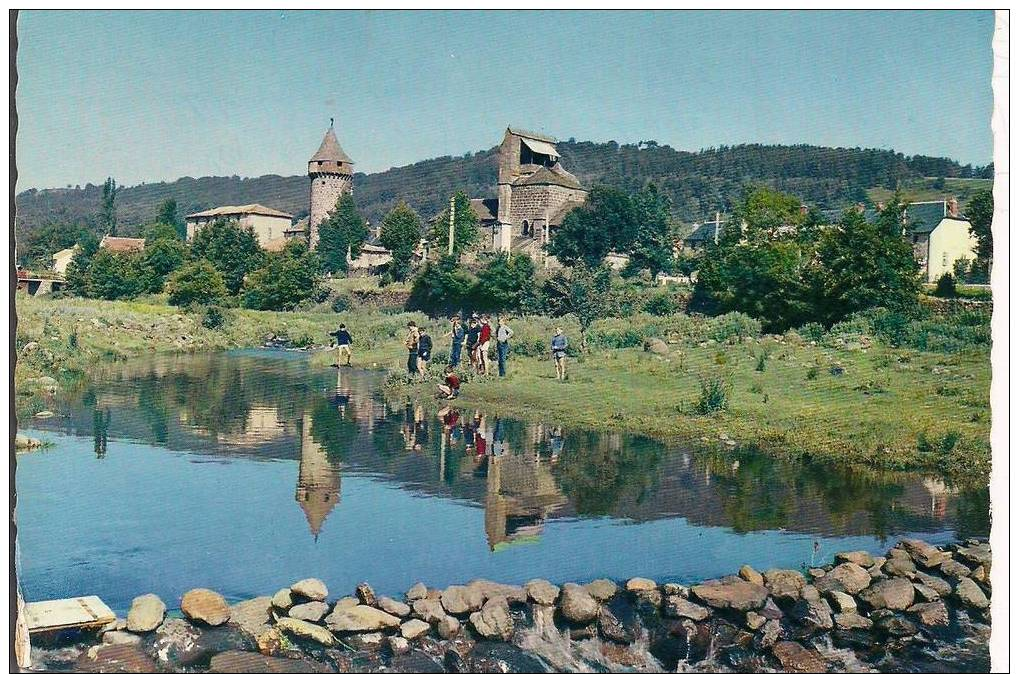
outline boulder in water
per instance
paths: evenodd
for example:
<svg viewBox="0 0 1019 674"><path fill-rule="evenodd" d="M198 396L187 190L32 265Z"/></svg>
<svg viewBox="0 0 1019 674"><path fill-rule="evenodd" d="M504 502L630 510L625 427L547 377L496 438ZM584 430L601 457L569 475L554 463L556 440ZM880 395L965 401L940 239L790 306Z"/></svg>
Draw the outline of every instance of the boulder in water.
<svg viewBox="0 0 1019 674"><path fill-rule="evenodd" d="M193 622L210 626L218 626L228 621L231 615L230 608L223 597L214 591L203 588L196 588L185 593L181 602L181 611L187 618Z"/></svg>
<svg viewBox="0 0 1019 674"><path fill-rule="evenodd" d="M316 578L307 578L294 583L290 588L292 594L299 596L311 601L324 601L328 596L328 590L324 582Z"/></svg>
<svg viewBox="0 0 1019 674"><path fill-rule="evenodd" d="M128 631L138 633L145 633L153 631L162 623L165 616L166 606L162 600L155 594L145 594L133 599L131 606L129 610L125 627Z"/></svg>

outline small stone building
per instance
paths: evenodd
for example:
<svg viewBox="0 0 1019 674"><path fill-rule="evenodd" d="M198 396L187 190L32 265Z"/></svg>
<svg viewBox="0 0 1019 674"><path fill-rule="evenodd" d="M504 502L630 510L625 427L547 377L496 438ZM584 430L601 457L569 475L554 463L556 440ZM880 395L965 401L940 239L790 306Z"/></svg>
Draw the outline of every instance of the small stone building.
<svg viewBox="0 0 1019 674"><path fill-rule="evenodd" d="M545 260L543 245L549 241L553 229L558 226L569 211L585 202L588 193L574 175L563 168L554 138L544 135L508 127L499 150L498 199L472 199L472 207L479 216L479 221L491 231L491 250L499 252L520 252L529 254L537 260Z"/></svg>
<svg viewBox="0 0 1019 674"><path fill-rule="evenodd" d="M293 217L289 214L257 204L238 206L223 206L185 216L187 241L191 241L201 228L218 219L224 219L237 223L241 228L252 228L262 248L270 247L270 243L278 239L283 239L290 228Z"/></svg>

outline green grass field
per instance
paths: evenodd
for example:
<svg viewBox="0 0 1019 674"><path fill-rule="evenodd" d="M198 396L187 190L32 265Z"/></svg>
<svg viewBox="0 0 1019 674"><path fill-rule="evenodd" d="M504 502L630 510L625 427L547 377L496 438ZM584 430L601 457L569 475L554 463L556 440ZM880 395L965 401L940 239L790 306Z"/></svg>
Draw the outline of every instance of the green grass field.
<svg viewBox="0 0 1019 674"><path fill-rule="evenodd" d="M949 477L984 479L989 471L989 351L984 347L943 354L890 347L870 339L827 339L814 346L795 335L712 340L718 320L681 315L658 318L639 314L629 319L606 319L591 326L591 351L570 357L568 382L557 381L546 348L554 326L562 323L573 344L579 344L579 329L575 321L530 317L514 320L515 339L507 379L467 377L459 403L503 414L573 426L626 431L711 448L750 447L778 457L836 463L867 469L925 469ZM315 348L329 345L328 332L345 321L355 338L354 366L391 371L390 392L430 400L448 350L443 322L429 321L423 314L370 311L281 313L231 309L221 329L202 328L200 315L156 303L18 297L18 347L21 354L15 375L19 415L34 413L47 405L46 375L64 387L84 377L102 360L135 358L150 354L259 346L270 332ZM410 382L402 375L406 355L402 341L407 320L429 325L436 343L436 359L428 382ZM726 390L727 408L710 415L697 412L703 382L718 380ZM640 344L647 335L668 339L668 354L646 353ZM326 368L335 356L324 349L313 356L314 362Z"/></svg>

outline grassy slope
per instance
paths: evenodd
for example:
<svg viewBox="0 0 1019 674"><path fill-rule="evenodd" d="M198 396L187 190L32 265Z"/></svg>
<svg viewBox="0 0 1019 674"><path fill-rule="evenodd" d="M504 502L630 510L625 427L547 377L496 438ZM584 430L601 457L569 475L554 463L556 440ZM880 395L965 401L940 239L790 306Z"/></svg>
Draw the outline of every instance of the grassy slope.
<svg viewBox="0 0 1019 674"><path fill-rule="evenodd" d="M915 352L876 344L867 349L837 349L768 337L748 343L718 344L680 337L666 357L649 354L638 348L599 349L570 361L570 381L556 382L552 365L546 357L513 355L508 379L470 380L463 389L462 404L486 407L508 415L559 422L564 425L618 429L716 447L727 437L775 455L883 468L926 468L947 474L983 477L988 469L990 360L986 351L952 355ZM257 346L270 331L327 345L327 332L344 320L356 338L355 365L401 371L405 354L401 343L406 320L427 321L423 315L404 313L281 313L232 310L223 330L202 329L199 317L164 305L72 299L19 298L18 348L33 340L41 345L20 359L16 375L20 415L45 408L47 397L37 377L53 375L61 386L86 375L101 359L139 357L143 354ZM693 412L703 377L726 376L731 385L728 410L709 417ZM551 333L552 321L536 316L514 322L519 350L534 354ZM935 445L954 433L960 438L951 451L918 451L918 438L922 435ZM402 383L394 377L396 389L418 397L430 396L434 383ZM431 322L440 360L448 347L439 323ZM333 355L324 351L314 357L325 367ZM764 371L757 371L759 353L767 353ZM576 335L576 325L566 320L567 334ZM71 333L77 333L77 347L71 346ZM835 363L845 374L831 374Z"/></svg>
<svg viewBox="0 0 1019 674"><path fill-rule="evenodd" d="M993 180L987 179L971 179L945 178L945 188L939 190L933 187L934 178L924 178L905 182L901 187L903 199L910 202L925 201L935 201L946 199L950 195L956 196L960 203L960 207L963 211L975 192L985 189L992 189ZM873 203L890 201L896 191L882 187L873 187L866 191L869 197Z"/></svg>

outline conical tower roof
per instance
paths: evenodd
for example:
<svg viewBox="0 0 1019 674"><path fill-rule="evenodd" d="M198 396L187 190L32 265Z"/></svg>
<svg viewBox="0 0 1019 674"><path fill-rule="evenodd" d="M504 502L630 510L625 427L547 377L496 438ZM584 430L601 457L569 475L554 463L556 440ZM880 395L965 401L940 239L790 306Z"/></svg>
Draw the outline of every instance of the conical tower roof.
<svg viewBox="0 0 1019 674"><path fill-rule="evenodd" d="M331 125L327 131L321 144L318 150L310 160L311 162L324 161L338 162L342 163L353 164L352 161L342 148L339 143Z"/></svg>

